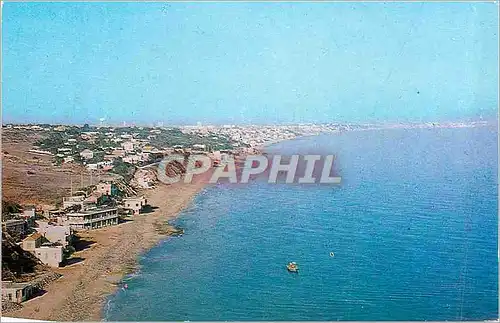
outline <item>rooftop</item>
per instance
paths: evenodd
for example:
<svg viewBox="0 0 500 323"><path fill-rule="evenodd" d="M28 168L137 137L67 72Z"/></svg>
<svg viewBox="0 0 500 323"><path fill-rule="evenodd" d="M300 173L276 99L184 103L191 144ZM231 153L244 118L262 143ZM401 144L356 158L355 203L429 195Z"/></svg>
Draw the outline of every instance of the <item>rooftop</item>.
<svg viewBox="0 0 500 323"><path fill-rule="evenodd" d="M32 285L29 283L18 283L10 281L2 281L2 288L4 289L9 288L22 289L26 287Z"/></svg>
<svg viewBox="0 0 500 323"><path fill-rule="evenodd" d="M49 214L57 215L57 214L61 215L59 214L65 214L65 211L61 210L51 210L50 209Z"/></svg>
<svg viewBox="0 0 500 323"><path fill-rule="evenodd" d="M34 233L24 239L23 241L33 241L38 239L42 237L43 237L40 233L36 232L37 233Z"/></svg>
<svg viewBox="0 0 500 323"><path fill-rule="evenodd" d="M89 215L103 212L110 211L117 211L117 208L112 207L109 207L105 208L100 208L90 209L72 213L69 213L66 215L70 216L74 216Z"/></svg>
<svg viewBox="0 0 500 323"><path fill-rule="evenodd" d="M81 195L75 195L73 196L63 197L63 201L72 202L80 202L84 200L85 198L85 196Z"/></svg>
<svg viewBox="0 0 500 323"><path fill-rule="evenodd" d="M23 219L9 219L11 220L4 221L3 224L18 224L23 223L26 221Z"/></svg>
<svg viewBox="0 0 500 323"><path fill-rule="evenodd" d="M51 244L45 244L43 245L38 248L36 248L36 250L41 248L44 249L48 249L53 248L62 249L62 246L61 245Z"/></svg>
<svg viewBox="0 0 500 323"><path fill-rule="evenodd" d="M126 201L130 201L143 200L146 198L143 196L138 196L136 197L131 197L125 198L122 200Z"/></svg>

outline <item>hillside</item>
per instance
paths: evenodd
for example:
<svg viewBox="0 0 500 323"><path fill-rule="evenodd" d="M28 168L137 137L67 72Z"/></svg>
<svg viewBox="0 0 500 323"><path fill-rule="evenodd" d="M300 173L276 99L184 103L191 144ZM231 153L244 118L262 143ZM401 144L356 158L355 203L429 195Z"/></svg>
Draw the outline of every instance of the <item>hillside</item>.
<svg viewBox="0 0 500 323"><path fill-rule="evenodd" d="M2 232L2 281L11 281L20 282L29 280L35 276L49 271L49 269L45 266L33 255L29 252L24 250L16 244L13 238L6 232Z"/></svg>
<svg viewBox="0 0 500 323"><path fill-rule="evenodd" d="M34 143L44 136L40 132L12 129L4 129L2 135L2 195L3 199L22 204L49 205L52 206L61 201L61 197L69 194L71 190L71 184L73 184L73 190L78 190L82 185L86 186L90 185L90 175L81 165L75 164L65 164L58 166L54 165L54 158L50 156L30 153L29 150L34 148ZM93 181L94 185L97 179L94 175Z"/></svg>

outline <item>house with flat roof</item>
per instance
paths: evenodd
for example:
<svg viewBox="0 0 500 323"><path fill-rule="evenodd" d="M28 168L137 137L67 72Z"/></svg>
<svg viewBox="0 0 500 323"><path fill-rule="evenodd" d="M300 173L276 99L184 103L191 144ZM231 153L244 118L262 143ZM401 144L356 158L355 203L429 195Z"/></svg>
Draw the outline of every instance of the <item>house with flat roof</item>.
<svg viewBox="0 0 500 323"><path fill-rule="evenodd" d="M93 153L94 152L88 149L86 149L80 152L80 156L85 159L92 159L94 155Z"/></svg>
<svg viewBox="0 0 500 323"><path fill-rule="evenodd" d="M96 189L95 191L100 194L103 195L115 195L117 192L118 191L116 185L110 182L101 182L97 184Z"/></svg>
<svg viewBox="0 0 500 323"><path fill-rule="evenodd" d="M31 206L26 206L22 213L17 216L18 218L26 221L26 228L28 229L34 226L35 224L35 217L36 211L35 207Z"/></svg>
<svg viewBox="0 0 500 323"><path fill-rule="evenodd" d="M44 216L49 219L49 222L54 222L60 225L65 223L67 222L67 218L66 213L64 210L48 210L44 211Z"/></svg>
<svg viewBox="0 0 500 323"><path fill-rule="evenodd" d="M96 163L89 163L91 164L87 164L86 166L88 170L98 170L98 164Z"/></svg>
<svg viewBox="0 0 500 323"><path fill-rule="evenodd" d="M47 245L42 245L34 250L34 255L43 263L51 267L59 267L63 259L63 246Z"/></svg>
<svg viewBox="0 0 500 323"><path fill-rule="evenodd" d="M119 218L117 208L107 207L109 208L96 208L89 209L82 211L70 213L67 214L68 218L68 223L72 230L87 230L96 229L112 225L118 224Z"/></svg>
<svg viewBox="0 0 500 323"><path fill-rule="evenodd" d="M140 214L144 207L147 203L147 201L142 195L141 197L137 197L127 198L124 199L124 208L132 211L133 215L137 215Z"/></svg>
<svg viewBox="0 0 500 323"><path fill-rule="evenodd" d="M123 142L121 145L125 151L130 152L134 150L134 143L131 141L125 141L127 142Z"/></svg>
<svg viewBox="0 0 500 323"><path fill-rule="evenodd" d="M193 144L192 147L195 150L199 150L203 151L206 150L206 145L204 144Z"/></svg>
<svg viewBox="0 0 500 323"><path fill-rule="evenodd" d="M10 281L2 281L2 299L6 300L11 302L20 303L27 300L32 297L34 288L30 283L17 283Z"/></svg>
<svg viewBox="0 0 500 323"><path fill-rule="evenodd" d="M86 210L85 209L94 207L96 201L95 197L90 196L88 198L83 195L77 195L73 196L63 197L63 209L67 209L68 208L76 205L80 205L82 210Z"/></svg>
<svg viewBox="0 0 500 323"><path fill-rule="evenodd" d="M72 206L76 205L80 205L83 207L85 196L81 195L77 195L79 196L73 196L63 197L63 208L65 209Z"/></svg>
<svg viewBox="0 0 500 323"><path fill-rule="evenodd" d="M71 243L73 235L70 225L52 225L45 221L37 221L38 227L36 230L40 234L46 239L52 243L58 243L64 247L69 246L67 245Z"/></svg>
<svg viewBox="0 0 500 323"><path fill-rule="evenodd" d="M23 216L26 217L33 217L34 219L36 212L36 208L33 206L26 206L23 211Z"/></svg>
<svg viewBox="0 0 500 323"><path fill-rule="evenodd" d="M52 267L58 267L63 260L63 245L54 245L49 242L43 235L38 232L36 232L23 240L21 245L23 250L28 251L32 253L43 263Z"/></svg>
<svg viewBox="0 0 500 323"><path fill-rule="evenodd" d="M21 236L23 236L27 233L28 229L27 221L23 219L13 219L2 222L2 230L7 231L12 234L17 234Z"/></svg>
<svg viewBox="0 0 500 323"><path fill-rule="evenodd" d="M129 163L132 164L136 164L142 160L142 157L140 155L132 154L124 157L123 158L123 162Z"/></svg>

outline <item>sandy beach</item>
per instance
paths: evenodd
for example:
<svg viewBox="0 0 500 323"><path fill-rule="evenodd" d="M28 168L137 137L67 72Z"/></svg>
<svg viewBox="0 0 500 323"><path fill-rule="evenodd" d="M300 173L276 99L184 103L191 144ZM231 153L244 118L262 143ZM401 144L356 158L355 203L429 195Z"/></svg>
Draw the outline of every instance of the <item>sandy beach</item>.
<svg viewBox="0 0 500 323"><path fill-rule="evenodd" d="M113 227L79 233L81 240L88 246L76 252L73 257L80 261L68 266L57 269L63 276L49 285L46 289L47 293L24 303L22 309L8 313L8 316L57 321L96 321L101 319L102 311L106 298L118 288L118 284L125 274L132 272L135 267L138 255L152 247L169 234L163 230L158 230L165 227L165 222L176 217L179 212L190 203L193 197L207 184L201 180L191 184L178 183L168 186L160 183L153 189L143 192L154 209L151 213L142 214L129 221Z"/></svg>

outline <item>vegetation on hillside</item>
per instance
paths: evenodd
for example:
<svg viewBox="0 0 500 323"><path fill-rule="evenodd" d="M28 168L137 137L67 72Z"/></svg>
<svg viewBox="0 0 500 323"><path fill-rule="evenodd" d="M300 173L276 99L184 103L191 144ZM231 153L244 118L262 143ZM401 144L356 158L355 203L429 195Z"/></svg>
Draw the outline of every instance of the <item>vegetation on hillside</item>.
<svg viewBox="0 0 500 323"><path fill-rule="evenodd" d="M135 170L135 166L129 163L124 162L120 159L116 159L114 163L114 166L111 171L112 172L116 174L120 175L128 182L133 178Z"/></svg>
<svg viewBox="0 0 500 323"><path fill-rule="evenodd" d="M6 220L9 214L16 213L20 213L22 208L19 204L14 202L3 200L2 201L2 216L3 220Z"/></svg>
<svg viewBox="0 0 500 323"><path fill-rule="evenodd" d="M27 274L31 274L38 270L42 270L45 268L38 259L28 251L24 251L7 232L2 232L2 281L22 281L23 275Z"/></svg>

